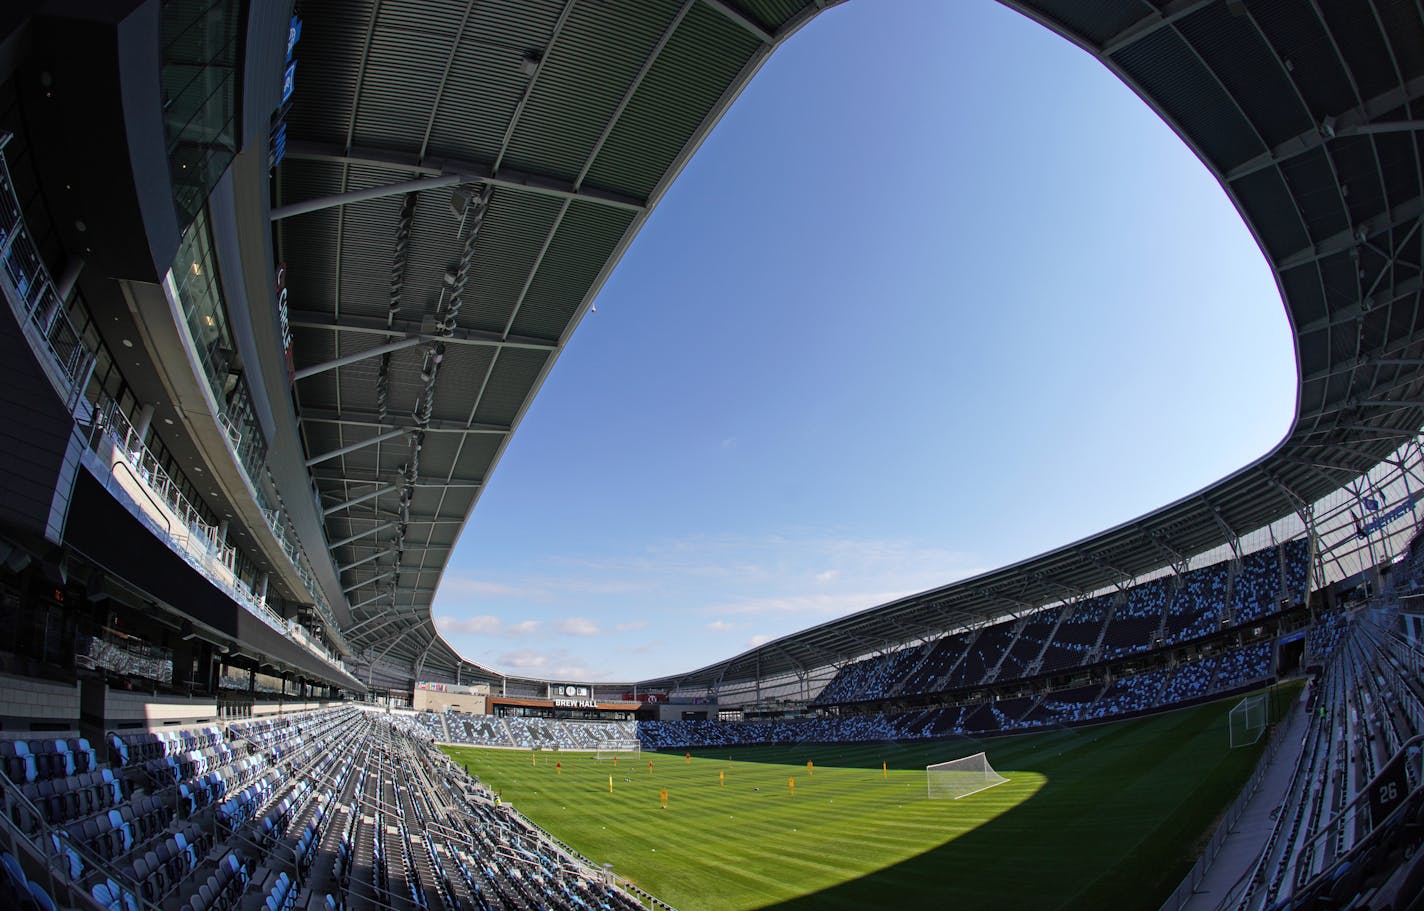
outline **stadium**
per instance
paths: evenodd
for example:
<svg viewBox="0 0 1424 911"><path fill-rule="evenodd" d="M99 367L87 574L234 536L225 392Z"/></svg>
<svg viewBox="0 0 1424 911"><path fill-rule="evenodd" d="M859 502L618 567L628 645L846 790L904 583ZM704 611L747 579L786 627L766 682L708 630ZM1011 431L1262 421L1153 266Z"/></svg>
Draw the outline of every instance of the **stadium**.
<svg viewBox="0 0 1424 911"><path fill-rule="evenodd" d="M719 122L774 52L835 3L824 0L115 0L13 0L0 9L0 276L6 430L0 476L0 668L0 907L133 910L942 908L1403 909L1424 907L1424 538L1424 229L1424 9L1409 0L1002 0L1112 73L1164 122L1219 183L1271 269L1291 329L1298 384L1289 434L1267 455L1186 498L1031 558L832 619L677 674L612 682L511 675L459 654L431 615L452 551L521 421L635 237Z"/></svg>

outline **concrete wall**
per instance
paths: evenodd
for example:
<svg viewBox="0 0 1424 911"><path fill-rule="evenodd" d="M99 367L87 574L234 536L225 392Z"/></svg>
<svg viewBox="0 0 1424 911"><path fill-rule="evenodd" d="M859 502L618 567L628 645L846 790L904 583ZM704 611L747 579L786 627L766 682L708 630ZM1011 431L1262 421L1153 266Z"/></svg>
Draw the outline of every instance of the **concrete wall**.
<svg viewBox="0 0 1424 911"><path fill-rule="evenodd" d="M426 711L441 712L451 709L470 714L487 714L486 695L439 692L419 689L414 689L413 694L413 708L417 711Z"/></svg>
<svg viewBox="0 0 1424 911"><path fill-rule="evenodd" d="M212 723L218 719L216 702L212 697L187 699L175 696L155 696L151 693L110 689L106 694L104 716L106 728L129 730L148 727L159 728L171 725Z"/></svg>
<svg viewBox="0 0 1424 911"><path fill-rule="evenodd" d="M77 729L79 716L79 691L75 685L0 675L0 736L12 734L21 738L32 730L32 724L39 723L48 726L63 724L71 730Z"/></svg>

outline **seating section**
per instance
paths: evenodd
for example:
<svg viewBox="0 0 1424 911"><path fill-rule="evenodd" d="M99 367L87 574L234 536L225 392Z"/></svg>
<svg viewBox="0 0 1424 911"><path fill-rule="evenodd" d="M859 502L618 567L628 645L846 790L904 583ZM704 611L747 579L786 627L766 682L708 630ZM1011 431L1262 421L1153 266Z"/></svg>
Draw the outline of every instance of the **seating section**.
<svg viewBox="0 0 1424 911"><path fill-rule="evenodd" d="M6 753L20 777L4 794L7 820L44 848L25 859L0 854L0 907L49 909L79 904L121 911L152 907L175 911L289 911L299 908L519 909L634 911L638 902L603 883L600 870L569 853L470 781L430 744L446 731L446 716L385 715L348 706L233 724L108 735L110 765L98 765L77 741L31 742ZM567 731L543 719L513 719L500 727L505 736L582 749L605 739L636 737L633 723ZM43 877L46 864L66 873L59 896L26 874L27 862ZM450 715L463 731L481 728L465 726L467 716ZM69 760L29 759L68 753Z"/></svg>
<svg viewBox="0 0 1424 911"><path fill-rule="evenodd" d="M1179 585L1168 603L1165 625L1164 645L1174 645L1188 642L1218 631L1221 627L1221 618L1227 595L1229 580L1229 563L1219 563L1183 574Z"/></svg>
<svg viewBox="0 0 1424 911"><path fill-rule="evenodd" d="M1405 799L1388 819L1376 819L1366 811L1376 778L1411 738L1424 732L1424 651L1403 636L1397 605L1387 594L1351 617L1340 615L1322 618L1311 634L1311 652L1324 660L1324 672L1308 687L1304 740L1288 791L1257 862L1222 907L1286 910L1409 907L1408 902L1396 903L1397 896L1416 897L1424 883L1424 865L1417 861L1424 805L1417 796Z"/></svg>
<svg viewBox="0 0 1424 911"><path fill-rule="evenodd" d="M1153 649L1159 644L1170 591L1168 579L1156 579L1137 586L1129 590L1125 598L1116 606L1103 635L1103 658L1110 660Z"/></svg>
<svg viewBox="0 0 1424 911"><path fill-rule="evenodd" d="M842 668L819 698L824 702L844 703L882 698L888 695L893 686L923 657L923 647L901 649L889 654L859 661Z"/></svg>
<svg viewBox="0 0 1424 911"><path fill-rule="evenodd" d="M87 739L0 740L0 763L6 776L14 782L30 782L71 776L93 770L98 766L97 758Z"/></svg>
<svg viewBox="0 0 1424 911"><path fill-rule="evenodd" d="M1241 560L1241 568L1232 581L1231 614L1236 625L1244 625L1275 612L1283 595L1284 580L1280 553L1277 548L1267 548L1247 556Z"/></svg>
<svg viewBox="0 0 1424 911"><path fill-rule="evenodd" d="M1015 639L1014 622L1008 621L981 629L971 643L962 659L948 674L945 681L944 689L956 689L981 683L991 671L998 667L1001 659Z"/></svg>
<svg viewBox="0 0 1424 911"><path fill-rule="evenodd" d="M1005 620L975 631L945 636L925 645L909 647L853 662L841 669L813 700L814 705L835 705L958 690L1038 676L1073 673L1091 665L1147 653L1164 647L1191 643L1233 627L1251 624L1282 610L1282 598L1295 605L1304 597L1309 577L1309 545L1303 538L1255 552L1243 558L1234 575L1230 561L1143 583L1124 592L1102 595L1069 605L1051 606L1019 620Z"/></svg>
<svg viewBox="0 0 1424 911"><path fill-rule="evenodd" d="M1014 643L1005 654L998 671L997 678L1004 679L1028 676L1038 670L1038 658L1044 647L1052 638L1062 610L1055 608L1037 612L1025 621Z"/></svg>
<svg viewBox="0 0 1424 911"><path fill-rule="evenodd" d="M1117 595L1105 595L1083 601L1069 608L1043 655L1042 668L1043 672L1060 671L1076 667L1092 659Z"/></svg>
<svg viewBox="0 0 1424 911"><path fill-rule="evenodd" d="M909 671L894 690L892 694L913 694L939 691L944 688L942 684L943 679L965 654L971 639L971 634L957 634L944 636L934 641L920 663ZM825 701L824 692L818 701Z"/></svg>

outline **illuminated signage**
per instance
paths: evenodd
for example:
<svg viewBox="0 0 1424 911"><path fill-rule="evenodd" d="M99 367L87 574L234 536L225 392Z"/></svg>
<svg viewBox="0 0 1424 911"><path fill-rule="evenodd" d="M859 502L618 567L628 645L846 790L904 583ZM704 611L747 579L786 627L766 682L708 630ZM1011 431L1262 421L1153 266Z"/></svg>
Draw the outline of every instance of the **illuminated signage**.
<svg viewBox="0 0 1424 911"><path fill-rule="evenodd" d="M553 698L553 703L556 707L587 708L597 709L599 707L596 701L588 699Z"/></svg>
<svg viewBox="0 0 1424 911"><path fill-rule="evenodd" d="M286 45L285 67L283 73L279 105L273 114L269 136L269 168L275 168L284 156L287 140L286 125L286 115L290 108L290 101L294 90L296 62L294 58L294 49L300 37L302 29L302 20L294 15L290 19Z"/></svg>
<svg viewBox="0 0 1424 911"><path fill-rule="evenodd" d="M288 312L288 292L286 284L286 268L285 263L279 263L277 268L275 285L280 334L284 352L285 362L289 383L295 383L295 373L291 330Z"/></svg>

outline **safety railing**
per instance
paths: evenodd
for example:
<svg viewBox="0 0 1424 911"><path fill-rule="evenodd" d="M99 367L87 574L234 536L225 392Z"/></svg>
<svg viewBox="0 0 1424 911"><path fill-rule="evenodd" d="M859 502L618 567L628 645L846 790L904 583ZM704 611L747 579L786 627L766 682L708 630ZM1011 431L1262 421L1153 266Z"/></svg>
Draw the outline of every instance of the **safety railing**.
<svg viewBox="0 0 1424 911"><path fill-rule="evenodd" d="M66 313L64 304L26 226L4 155L4 149L12 134L0 130L0 274L6 297L32 346L36 350L71 413L80 399L94 363L94 356L87 348Z"/></svg>
<svg viewBox="0 0 1424 911"><path fill-rule="evenodd" d="M235 573L236 549L220 539L216 528L203 522L155 457L148 451L117 404L101 395L99 402L88 403L83 396L96 359L76 330L28 229L5 161L4 148L12 134L0 130L0 288L71 414L94 430L107 430L135 477L181 520L176 525L159 511L142 507L171 543L181 538L177 550L276 630L289 635L292 629ZM326 600L320 593L294 527L286 520L282 509L274 504L257 478L251 480L263 515L323 618L328 634L346 653L350 652ZM339 666L340 657L308 635L302 642ZM98 436L91 436L91 445L98 444Z"/></svg>

